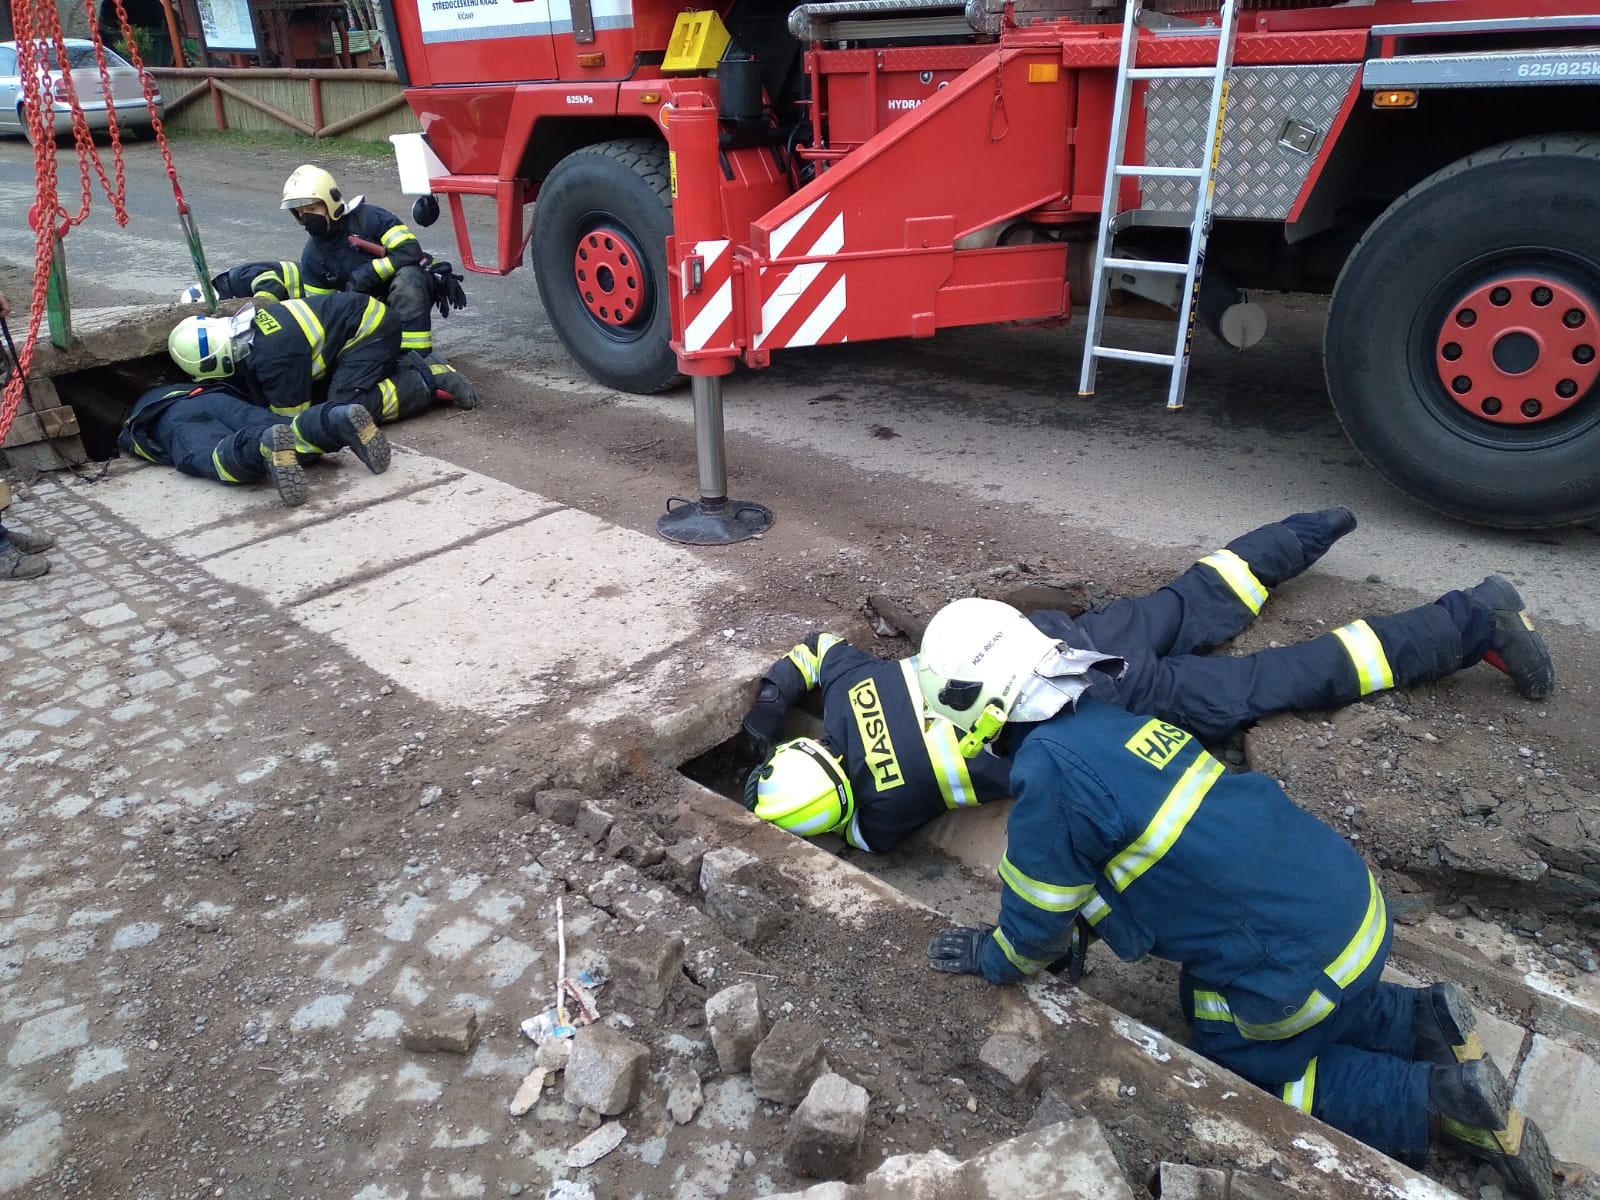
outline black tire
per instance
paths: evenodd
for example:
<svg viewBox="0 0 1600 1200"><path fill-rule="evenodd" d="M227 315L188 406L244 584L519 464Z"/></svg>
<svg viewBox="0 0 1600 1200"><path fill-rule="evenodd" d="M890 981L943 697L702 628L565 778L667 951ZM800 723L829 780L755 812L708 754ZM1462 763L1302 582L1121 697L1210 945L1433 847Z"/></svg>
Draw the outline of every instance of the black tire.
<svg viewBox="0 0 1600 1200"><path fill-rule="evenodd" d="M1600 326L1600 139L1573 135L1526 139L1476 153L1433 174L1395 201L1368 230L1347 261L1333 292L1324 345L1325 370L1334 408L1348 436L1368 461L1396 487L1448 516L1502 529L1553 527L1600 516L1600 363L1593 362ZM1539 341L1531 364L1511 347L1519 319L1551 321L1534 305L1581 317L1580 332ZM1483 369L1475 376L1451 373L1464 348Z"/></svg>
<svg viewBox="0 0 1600 1200"><path fill-rule="evenodd" d="M671 327L665 242L672 230L672 205L667 149L657 141L641 138L595 144L577 151L558 162L540 189L533 218L533 258L540 298L559 339L575 360L599 382L622 391L644 394L662 391L683 382L669 344Z"/></svg>

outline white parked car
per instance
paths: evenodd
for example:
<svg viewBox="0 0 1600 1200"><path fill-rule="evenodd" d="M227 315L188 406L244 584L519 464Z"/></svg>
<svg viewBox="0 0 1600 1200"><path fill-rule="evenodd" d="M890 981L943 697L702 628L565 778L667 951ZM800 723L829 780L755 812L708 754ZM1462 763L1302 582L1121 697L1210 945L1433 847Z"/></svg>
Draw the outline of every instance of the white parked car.
<svg viewBox="0 0 1600 1200"><path fill-rule="evenodd" d="M108 127L108 106L91 40L65 39L67 66L72 76L72 83L90 129L103 130ZM146 132L152 127L139 71L108 47L104 50L112 102L120 128ZM18 132L29 135L16 42L0 42L0 132ZM69 134L72 128L71 108L61 94L62 73L53 45L46 52L55 135ZM157 116L162 110L159 90L154 91Z"/></svg>

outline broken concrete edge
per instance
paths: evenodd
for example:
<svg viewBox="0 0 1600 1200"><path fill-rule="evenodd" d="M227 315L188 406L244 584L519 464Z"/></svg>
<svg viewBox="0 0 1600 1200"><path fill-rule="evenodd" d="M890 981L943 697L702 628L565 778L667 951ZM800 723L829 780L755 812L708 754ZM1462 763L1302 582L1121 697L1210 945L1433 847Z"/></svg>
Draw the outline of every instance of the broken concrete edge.
<svg viewBox="0 0 1600 1200"><path fill-rule="evenodd" d="M48 379L93 368L167 353L168 336L175 325L186 317L205 313L201 306L174 302L170 304L146 304L104 308L75 309L73 316L73 337L66 349L58 348L41 333L30 368L29 379ZM247 301L222 301L218 315L230 315L242 308Z"/></svg>
<svg viewBox="0 0 1600 1200"><path fill-rule="evenodd" d="M1285 1166L1287 1183L1307 1195L1342 1200L1356 1191L1444 1198L1454 1193L1356 1140L1313 1119L1164 1036L1053 978L998 991L995 1029L976 1030L970 1051L976 1069L979 1047L991 1031L1025 1029L1038 1038L1050 1061L1049 1081L1100 1120L1114 1122L1132 1097L1182 1111L1197 1143L1228 1164L1264 1171L1275 1158ZM717 846L734 846L756 856L793 884L795 900L848 925L892 909L926 915L930 937L943 919L933 910L836 856L755 818L724 797L679 776L677 807L680 828ZM908 972L925 968L915 947L907 947ZM929 991L952 983L929 977ZM954 986L976 986L976 981L960 980Z"/></svg>

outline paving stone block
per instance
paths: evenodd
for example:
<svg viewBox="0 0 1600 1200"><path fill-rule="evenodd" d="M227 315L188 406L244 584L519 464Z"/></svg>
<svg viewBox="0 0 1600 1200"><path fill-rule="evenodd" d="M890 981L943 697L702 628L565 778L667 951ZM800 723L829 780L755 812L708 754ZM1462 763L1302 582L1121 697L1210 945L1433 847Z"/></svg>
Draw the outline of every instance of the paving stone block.
<svg viewBox="0 0 1600 1200"><path fill-rule="evenodd" d="M665 858L673 879L687 888L694 888L700 877L704 858L709 848L703 840L697 837L691 837L666 848Z"/></svg>
<svg viewBox="0 0 1600 1200"><path fill-rule="evenodd" d="M568 1103L589 1108L604 1116L619 1115L637 1101L649 1052L646 1047L604 1025L591 1025L578 1030L573 1039L573 1046L565 1070L564 1097Z"/></svg>
<svg viewBox="0 0 1600 1200"><path fill-rule="evenodd" d="M1161 1200L1229 1200L1229 1173L1219 1169L1167 1162L1161 1162L1159 1171Z"/></svg>
<svg viewBox="0 0 1600 1200"><path fill-rule="evenodd" d="M683 1125L691 1121L704 1102L700 1076L694 1068L680 1059L672 1062L667 1071L667 1094L666 1110L676 1124Z"/></svg>
<svg viewBox="0 0 1600 1200"><path fill-rule="evenodd" d="M1031 1090L1040 1075L1045 1055L1039 1047L1026 1037L1010 1033L997 1033L987 1039L980 1051L979 1060L1002 1082L1014 1090L1024 1092Z"/></svg>
<svg viewBox="0 0 1600 1200"><path fill-rule="evenodd" d="M823 1034L817 1027L799 1019L789 1018L778 1022L753 1052L750 1066L753 1089L759 1098L794 1106L800 1102L823 1069Z"/></svg>
<svg viewBox="0 0 1600 1200"><path fill-rule="evenodd" d="M824 1179L839 1179L854 1173L859 1161L866 1124L869 1099L866 1090L830 1072L816 1079L791 1117L782 1150L783 1161L795 1174Z"/></svg>
<svg viewBox="0 0 1600 1200"><path fill-rule="evenodd" d="M702 857L699 878L701 892L708 892L714 885L729 879L741 868L757 861L754 855L734 847L725 847L706 852Z"/></svg>
<svg viewBox="0 0 1600 1200"><path fill-rule="evenodd" d="M706 1020L720 1069L726 1074L737 1074L749 1070L753 1053L766 1034L765 1016L756 984L747 982L720 991L709 998L705 1005Z"/></svg>
<svg viewBox="0 0 1600 1200"><path fill-rule="evenodd" d="M1536 1034L1516 1079L1515 1102L1528 1118L1535 1120L1545 1134L1554 1158L1581 1163L1592 1172L1600 1171L1600 1063L1573 1047L1544 1035Z"/></svg>
<svg viewBox="0 0 1600 1200"><path fill-rule="evenodd" d="M402 1031L401 1040L406 1049L422 1053L442 1052L464 1055L470 1053L476 1044L479 1030L477 1013L473 1008L420 1014L410 1020Z"/></svg>
<svg viewBox="0 0 1600 1200"><path fill-rule="evenodd" d="M720 881L707 888L705 895L705 911L724 932L747 947L757 947L777 933L784 923L784 918L774 903L757 890Z"/></svg>
<svg viewBox="0 0 1600 1200"><path fill-rule="evenodd" d="M684 939L675 933L664 938L657 933L630 936L620 950L613 951L609 957L611 969L611 985L614 999L622 1004L632 1004L652 1014L660 1009L683 968L685 949Z"/></svg>
<svg viewBox="0 0 1600 1200"><path fill-rule="evenodd" d="M569 789L551 789L537 792L533 795L533 808L541 816L558 824L570 826L575 824L580 807L587 799L581 792Z"/></svg>
<svg viewBox="0 0 1600 1200"><path fill-rule="evenodd" d="M603 840L614 824L614 815L591 801L586 801L578 805L575 821L575 825L579 834L592 844L597 844Z"/></svg>

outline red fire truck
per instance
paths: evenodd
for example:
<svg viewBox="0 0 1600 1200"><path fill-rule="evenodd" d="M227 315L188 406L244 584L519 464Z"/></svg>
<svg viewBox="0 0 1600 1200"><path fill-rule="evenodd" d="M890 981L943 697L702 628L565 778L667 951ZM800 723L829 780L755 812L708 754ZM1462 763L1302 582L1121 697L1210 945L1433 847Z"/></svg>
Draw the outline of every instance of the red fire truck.
<svg viewBox="0 0 1600 1200"><path fill-rule="evenodd" d="M1103 292L1112 313L1154 306L1200 315L1236 345L1260 336L1239 288L1330 293L1324 355L1329 394L1350 439L1385 477L1415 498L1459 519L1501 527L1555 526L1600 515L1600 3L1556 0L1149 0L1140 11L1071 0L727 0L715 11L683 11L669 0L390 0L384 5L406 94L436 160L430 190L447 201L467 266L504 275L530 250L543 306L567 350L597 381L639 393L765 364L781 348L931 335L952 325L1059 321ZM497 212L494 256L474 258L461 201L489 196ZM1099 348L1097 307L1087 351L1171 365L1186 358ZM437 199L420 198L418 220L438 215Z"/></svg>

